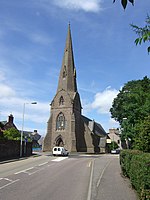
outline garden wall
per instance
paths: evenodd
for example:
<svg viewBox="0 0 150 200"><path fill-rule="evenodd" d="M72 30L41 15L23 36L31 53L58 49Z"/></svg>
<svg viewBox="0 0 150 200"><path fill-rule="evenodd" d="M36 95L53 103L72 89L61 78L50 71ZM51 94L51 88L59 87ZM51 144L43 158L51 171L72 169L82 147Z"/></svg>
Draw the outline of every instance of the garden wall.
<svg viewBox="0 0 150 200"><path fill-rule="evenodd" d="M20 141L10 140L0 140L0 160L5 160L15 158L19 158L20 156ZM26 145L24 141L23 143L22 154L22 156L28 156L32 155L32 142L27 142Z"/></svg>

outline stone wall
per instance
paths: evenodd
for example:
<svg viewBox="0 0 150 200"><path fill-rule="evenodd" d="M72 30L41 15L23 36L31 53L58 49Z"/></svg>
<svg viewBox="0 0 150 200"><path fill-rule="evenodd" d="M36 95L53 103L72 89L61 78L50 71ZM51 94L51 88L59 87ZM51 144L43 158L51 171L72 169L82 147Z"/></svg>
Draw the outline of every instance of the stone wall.
<svg viewBox="0 0 150 200"><path fill-rule="evenodd" d="M20 156L20 141L8 140L9 141L1 140L0 141L0 160L5 160L15 158L19 158ZM22 155L24 156L28 156L32 155L32 144L31 142L27 142L25 146L25 144L23 141Z"/></svg>

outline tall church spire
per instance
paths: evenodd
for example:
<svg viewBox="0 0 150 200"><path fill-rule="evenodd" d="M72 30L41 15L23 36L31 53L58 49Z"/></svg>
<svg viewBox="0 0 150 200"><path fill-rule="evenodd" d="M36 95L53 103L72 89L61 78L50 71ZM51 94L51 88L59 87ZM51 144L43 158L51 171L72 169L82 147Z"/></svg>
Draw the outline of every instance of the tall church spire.
<svg viewBox="0 0 150 200"><path fill-rule="evenodd" d="M62 65L59 77L59 81L57 91L64 90L68 92L77 92L76 76L76 72L74 64L74 59L73 52L72 41L71 34L70 23L69 23L67 36L65 48L64 53L62 64Z"/></svg>

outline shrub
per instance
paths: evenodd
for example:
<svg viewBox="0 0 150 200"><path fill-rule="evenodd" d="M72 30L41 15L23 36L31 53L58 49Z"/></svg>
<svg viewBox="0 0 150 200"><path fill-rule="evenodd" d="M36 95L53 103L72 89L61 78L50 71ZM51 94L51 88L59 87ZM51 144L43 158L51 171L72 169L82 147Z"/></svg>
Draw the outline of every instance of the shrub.
<svg viewBox="0 0 150 200"><path fill-rule="evenodd" d="M132 185L137 191L140 197L140 199L145 200L146 200L150 199L150 154L148 153L143 153L139 151L137 151L125 150L121 152L120 157L120 162L122 170L124 175L129 177Z"/></svg>
<svg viewBox="0 0 150 200"><path fill-rule="evenodd" d="M10 129L6 130L3 131L3 135L4 139L9 140L20 140L20 134L19 130L18 130L14 128L8 128Z"/></svg>
<svg viewBox="0 0 150 200"><path fill-rule="evenodd" d="M137 155L138 153L138 155L142 153L141 151L135 150L131 150L127 149L129 150L122 150L120 154L120 162L123 174L125 176L129 177L129 173L131 161L133 155Z"/></svg>

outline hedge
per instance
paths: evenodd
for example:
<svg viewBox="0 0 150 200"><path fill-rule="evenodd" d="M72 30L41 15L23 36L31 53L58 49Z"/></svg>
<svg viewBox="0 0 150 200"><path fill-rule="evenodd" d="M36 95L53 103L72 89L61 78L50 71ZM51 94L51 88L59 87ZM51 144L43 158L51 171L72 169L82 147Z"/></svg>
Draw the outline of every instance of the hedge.
<svg viewBox="0 0 150 200"><path fill-rule="evenodd" d="M123 174L128 177L129 177L132 185L136 190L138 193L141 200L150 200L150 153L142 153L141 151L133 150L122 150L120 154L120 162Z"/></svg>

